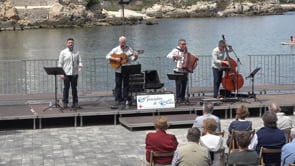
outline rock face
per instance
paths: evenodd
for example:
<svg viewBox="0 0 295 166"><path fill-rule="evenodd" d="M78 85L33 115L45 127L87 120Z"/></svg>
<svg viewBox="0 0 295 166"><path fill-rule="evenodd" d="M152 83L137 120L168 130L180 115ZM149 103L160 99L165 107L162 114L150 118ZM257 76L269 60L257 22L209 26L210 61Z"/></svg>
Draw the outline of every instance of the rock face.
<svg viewBox="0 0 295 166"><path fill-rule="evenodd" d="M156 4L149 8L143 9L142 12L151 17L164 18L171 17L175 18L186 17L211 17L222 16L220 17L226 16L249 15L249 16L254 15L260 15L281 14L284 12L283 8L279 4L267 3L252 3L248 2L244 3L237 3L233 1L198 1L197 4L185 7L179 8L172 6L172 4L164 5Z"/></svg>
<svg viewBox="0 0 295 166"><path fill-rule="evenodd" d="M14 27L19 19L17 10L16 9L11 2L7 1L6 1L1 4L0 5L0 26L5 28L9 28Z"/></svg>
<svg viewBox="0 0 295 166"><path fill-rule="evenodd" d="M295 9L295 6L290 6L284 7L274 0L252 3L244 1L243 3L238 3L232 0L202 1L197 1L196 3L188 5L183 5L184 0L161 0L163 3L156 3L151 7L142 9L140 13L125 8L124 13L124 20L122 16L123 15L122 10L116 11L108 11L102 8L114 5L111 1L101 1L90 8L87 7L88 0L5 0L0 0L0 30L13 30L18 29L41 28L69 27L82 26L107 25L138 24L144 22L148 25L157 24L157 18L171 18L194 17L222 17L244 15L261 15L282 14L286 9L290 10ZM134 0L130 6L143 4L143 0Z"/></svg>

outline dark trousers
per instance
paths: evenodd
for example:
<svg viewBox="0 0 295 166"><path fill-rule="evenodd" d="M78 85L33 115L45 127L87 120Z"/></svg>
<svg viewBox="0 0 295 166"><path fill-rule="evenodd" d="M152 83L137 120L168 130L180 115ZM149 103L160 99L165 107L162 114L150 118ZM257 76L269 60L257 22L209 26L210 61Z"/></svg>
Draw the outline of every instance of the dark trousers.
<svg viewBox="0 0 295 166"><path fill-rule="evenodd" d="M184 100L185 98L186 89L188 78L188 73L181 73L185 75L184 76L183 79L181 79L175 80L176 86L176 99L179 100Z"/></svg>
<svg viewBox="0 0 295 166"><path fill-rule="evenodd" d="M218 97L219 90L221 82L222 82L223 70L219 70L219 69L212 68L213 74L213 81L214 93L213 97L215 98Z"/></svg>
<svg viewBox="0 0 295 166"><path fill-rule="evenodd" d="M129 84L129 76L128 74L124 74L115 72L115 101L120 101L124 100L126 101L128 100ZM122 82L123 84L123 97L122 94Z"/></svg>
<svg viewBox="0 0 295 166"><path fill-rule="evenodd" d="M73 103L78 103L78 99L77 88L78 75L69 75L67 76L66 74L64 81L63 98L63 103L69 103L68 99L69 95L69 89L71 86L72 90Z"/></svg>

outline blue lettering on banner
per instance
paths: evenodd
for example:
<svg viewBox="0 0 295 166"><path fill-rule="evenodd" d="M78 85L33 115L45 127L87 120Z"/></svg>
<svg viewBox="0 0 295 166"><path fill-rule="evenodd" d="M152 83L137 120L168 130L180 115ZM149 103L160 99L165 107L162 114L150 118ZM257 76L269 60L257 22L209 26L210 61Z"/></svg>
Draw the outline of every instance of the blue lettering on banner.
<svg viewBox="0 0 295 166"><path fill-rule="evenodd" d="M139 103L143 103L146 99L147 101L148 96L144 97L138 97L137 102Z"/></svg>
<svg viewBox="0 0 295 166"><path fill-rule="evenodd" d="M137 96L137 105L138 109L144 109L161 108L173 108L175 107L174 100L174 95L172 94L167 94L163 95L153 95Z"/></svg>

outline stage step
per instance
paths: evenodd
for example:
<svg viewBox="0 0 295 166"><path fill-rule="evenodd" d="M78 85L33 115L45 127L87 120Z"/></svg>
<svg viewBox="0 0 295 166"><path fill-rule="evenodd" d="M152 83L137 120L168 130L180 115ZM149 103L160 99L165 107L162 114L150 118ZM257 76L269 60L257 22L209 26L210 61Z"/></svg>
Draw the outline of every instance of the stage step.
<svg viewBox="0 0 295 166"><path fill-rule="evenodd" d="M132 130L135 128L149 127L153 127L154 126L154 122L159 115L157 116L144 116L126 117L120 117L119 120L120 124L124 126L130 130ZM165 115L163 116L167 117L169 125L171 126L188 125L192 125L194 120L196 116L195 114L177 114L175 115Z"/></svg>

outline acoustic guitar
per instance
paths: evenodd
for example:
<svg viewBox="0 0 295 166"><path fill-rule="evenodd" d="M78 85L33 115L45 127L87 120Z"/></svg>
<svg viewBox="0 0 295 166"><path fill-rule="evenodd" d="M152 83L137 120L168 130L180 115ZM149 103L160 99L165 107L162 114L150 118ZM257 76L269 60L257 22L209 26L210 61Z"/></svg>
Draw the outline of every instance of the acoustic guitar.
<svg viewBox="0 0 295 166"><path fill-rule="evenodd" d="M130 58L124 53L120 53L122 54L112 54L111 57L115 58L119 58L122 60L118 62L118 61L111 60L111 59L109 60L112 67L115 68L119 68L122 64L126 64L128 62L128 58ZM143 54L144 52L144 50L137 50L136 52L139 54Z"/></svg>

